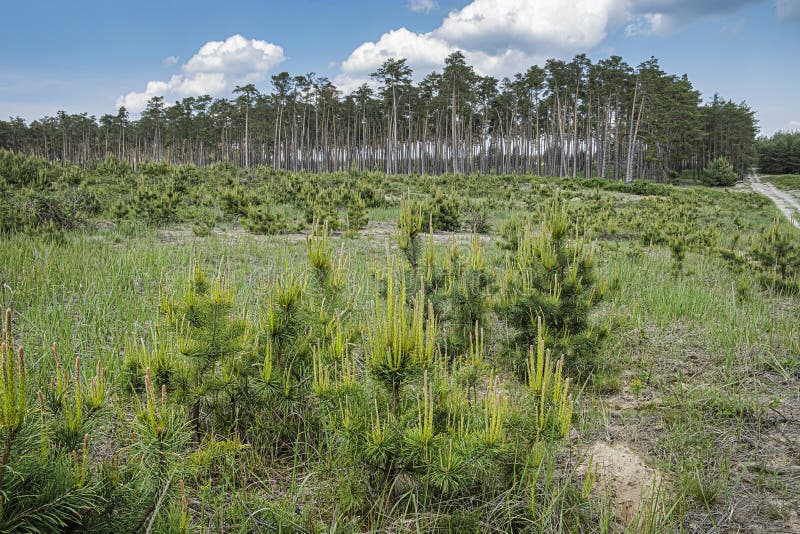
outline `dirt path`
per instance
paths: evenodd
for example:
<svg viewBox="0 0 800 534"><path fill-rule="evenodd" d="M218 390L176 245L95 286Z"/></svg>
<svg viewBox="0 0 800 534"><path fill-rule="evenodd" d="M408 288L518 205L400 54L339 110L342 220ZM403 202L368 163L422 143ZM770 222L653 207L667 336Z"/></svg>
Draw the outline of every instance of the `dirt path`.
<svg viewBox="0 0 800 534"><path fill-rule="evenodd" d="M789 195L769 183L761 182L760 177L754 174L750 176L750 184L753 190L771 199L782 213L788 218L790 222L798 228L800 228L800 203Z"/></svg>

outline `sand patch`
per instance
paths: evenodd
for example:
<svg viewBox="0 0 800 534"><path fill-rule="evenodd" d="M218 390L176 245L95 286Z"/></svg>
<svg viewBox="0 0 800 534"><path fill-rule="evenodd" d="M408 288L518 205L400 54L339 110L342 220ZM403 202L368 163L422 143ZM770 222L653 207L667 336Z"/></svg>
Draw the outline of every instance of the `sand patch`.
<svg viewBox="0 0 800 534"><path fill-rule="evenodd" d="M620 520L628 524L639 521L645 513L648 506L658 489L661 479L660 473L646 465L640 456L624 445L613 445L602 442L597 442L590 447L588 454L595 468L597 490L609 496L614 515ZM586 471L586 462L577 470L581 477Z"/></svg>

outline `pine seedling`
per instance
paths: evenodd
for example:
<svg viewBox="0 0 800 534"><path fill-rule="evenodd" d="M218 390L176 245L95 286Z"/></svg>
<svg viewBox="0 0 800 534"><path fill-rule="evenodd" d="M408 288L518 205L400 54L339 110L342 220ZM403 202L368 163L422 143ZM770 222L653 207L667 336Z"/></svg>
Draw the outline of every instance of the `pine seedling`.
<svg viewBox="0 0 800 534"><path fill-rule="evenodd" d="M403 384L409 377L428 367L432 361L436 347L436 323L432 308L428 306L428 314L426 319L424 312L426 305L423 290L419 291L410 314L405 299L405 277L401 277L399 291L395 290L394 263L389 260L386 279L387 289L385 301L378 294L375 306L375 324L371 325L367 335L367 363L369 371L390 391L392 402L392 410L396 415L399 409L400 391Z"/></svg>
<svg viewBox="0 0 800 534"><path fill-rule="evenodd" d="M427 242L425 248L425 263L426 265L425 282L429 284L433 281L435 269L435 254L436 254L432 222L429 222L429 229Z"/></svg>
<svg viewBox="0 0 800 534"><path fill-rule="evenodd" d="M418 278L418 268L421 250L419 235L422 231L423 225L422 205L417 201L412 199L408 192L401 200L400 207L400 214L397 225L397 239L398 247L403 253L408 262L412 272L412 278L415 282Z"/></svg>
<svg viewBox="0 0 800 534"><path fill-rule="evenodd" d="M77 487L83 487L87 482L89 475L89 461L88 448L89 436L88 433L84 435L80 457L75 449L72 452L73 468L73 476Z"/></svg>
<svg viewBox="0 0 800 534"><path fill-rule="evenodd" d="M268 337L264 345L264 356L262 364L259 369L259 375L264 384L269 385L272 379L273 369L273 362L274 356L272 339Z"/></svg>
<svg viewBox="0 0 800 534"><path fill-rule="evenodd" d="M137 437L135 444L135 450L142 467L146 470L162 485L169 478L181 451L185 448L189 440L189 435L181 416L168 402L166 385L162 385L160 389L160 395L157 394L157 386L153 383L150 370L146 368L144 399L140 405L135 421L134 430Z"/></svg>
<svg viewBox="0 0 800 534"><path fill-rule="evenodd" d="M588 499L592 492L596 481L597 469L592 455L588 460L583 482L581 493L581 497L584 499Z"/></svg>
<svg viewBox="0 0 800 534"><path fill-rule="evenodd" d="M92 377L90 384L90 401L91 409L95 410L99 408L103 402L106 396L106 390L105 371L101 364L100 360L97 360L96 367L95 376Z"/></svg>
<svg viewBox="0 0 800 534"><path fill-rule="evenodd" d="M364 453L365 457L374 465L382 466L386 464L389 454L387 446L387 431L386 424L381 420L380 413L378 408L377 399L374 399L374 417L365 434L366 442Z"/></svg>
<svg viewBox="0 0 800 534"><path fill-rule="evenodd" d="M367 226L368 221L365 203L358 194L352 194L348 205L346 214L348 230L354 235L358 230Z"/></svg>
<svg viewBox="0 0 800 534"><path fill-rule="evenodd" d="M24 354L22 346L15 352L13 348L12 313L9 307L5 313L2 331L2 340L0 344L0 358L2 358L2 379L0 383L0 426L5 436L2 455L0 459L0 514L2 514L3 505L7 498L4 492L4 481L10 458L12 446L27 416L26 393L26 374Z"/></svg>
<svg viewBox="0 0 800 534"><path fill-rule="evenodd" d="M2 405L0 409L0 424L8 439L13 439L25 420L27 412L26 395L26 373L24 351L20 346L15 353L13 346L12 319L11 308L6 310L2 336L2 343L0 347L2 362L2 378L0 395L2 399Z"/></svg>
<svg viewBox="0 0 800 534"><path fill-rule="evenodd" d="M502 392L499 388L499 382L497 378L490 375L487 384L487 390L484 399L484 418L483 441L488 448L494 448L500 441L503 434L503 422L507 412L507 402Z"/></svg>
<svg viewBox="0 0 800 534"><path fill-rule="evenodd" d="M316 221L313 222L311 230L306 239L306 245L309 262L321 279L325 277L331 268L332 256L332 252L329 244L328 227L327 221L321 225Z"/></svg>
<svg viewBox="0 0 800 534"><path fill-rule="evenodd" d="M322 350L318 344L313 350L312 354L313 376L313 390L318 395L323 395L329 393L332 387L330 372L323 359Z"/></svg>
<svg viewBox="0 0 800 534"><path fill-rule="evenodd" d="M563 356L554 364L551 359L550 351L545 348L544 337L544 331L541 318L537 318L539 329L539 333L536 346L531 346L527 363L528 385L534 395L536 410L537 428L540 432L546 429L553 429L559 436L564 437L568 434L570 429L573 409L573 400L569 392L570 378L563 378L563 371L564 361Z"/></svg>
<svg viewBox="0 0 800 534"><path fill-rule="evenodd" d="M188 532L191 523L191 519L189 507L189 501L186 492L185 483L183 478L179 479L180 503L180 509L179 532L183 534Z"/></svg>
<svg viewBox="0 0 800 534"><path fill-rule="evenodd" d="M217 393L238 383L239 373L246 368L248 374L252 368L239 361L250 348L247 319L233 316L233 291L228 280L220 270L213 283L208 283L204 272L195 259L191 266L191 275L180 299L171 299L173 307L167 314L175 319L175 324L178 350L185 358L186 376L181 382L181 392L191 403L191 418L195 432L195 438L199 443L201 436L201 408L204 403L210 403L212 411L219 407L220 398ZM227 412L237 413L237 405ZM229 395L230 400L241 398L235 395Z"/></svg>
<svg viewBox="0 0 800 534"><path fill-rule="evenodd" d="M40 390L36 392L39 401L40 415L40 452L42 465L46 465L45 464L49 455L50 447L50 442L46 414L46 401L43 392Z"/></svg>
<svg viewBox="0 0 800 534"><path fill-rule="evenodd" d="M68 431L74 435L80 432L83 425L83 399L81 367L81 360L79 355L75 360L75 365L73 379L73 395L71 404L65 400L64 407Z"/></svg>
<svg viewBox="0 0 800 534"><path fill-rule="evenodd" d="M575 230L574 235L570 240L570 226L566 208L557 198L548 208L538 234L528 224L521 232L513 261L508 261L504 283L504 294L499 307L508 314L509 321L516 331L515 346L529 346L537 342L538 323L531 319L540 315L547 334L545 340L547 347L564 355L570 369L583 372L593 367L592 356L604 330L589 328L589 313L603 295L603 285L597 283L593 270L594 261L593 252Z"/></svg>
<svg viewBox="0 0 800 534"><path fill-rule="evenodd" d="M416 425L409 434L410 438L421 447L424 461L429 464L431 460L429 446L434 436L433 405L433 393L428 378L428 374L426 370L423 375L423 380L421 396L418 400L417 405L417 420Z"/></svg>

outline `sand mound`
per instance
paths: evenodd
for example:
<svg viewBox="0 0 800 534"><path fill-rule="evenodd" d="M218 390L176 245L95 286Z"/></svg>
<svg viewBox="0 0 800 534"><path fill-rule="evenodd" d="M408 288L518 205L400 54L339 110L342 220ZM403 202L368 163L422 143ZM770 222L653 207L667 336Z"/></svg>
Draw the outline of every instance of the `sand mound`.
<svg viewBox="0 0 800 534"><path fill-rule="evenodd" d="M609 495L614 514L619 519L629 524L639 519L645 512L647 505L651 500L656 492L661 479L660 474L646 465L641 457L624 445L612 445L598 441L588 450L588 455L595 467L596 477L596 489ZM579 468L579 473L585 473L586 463Z"/></svg>

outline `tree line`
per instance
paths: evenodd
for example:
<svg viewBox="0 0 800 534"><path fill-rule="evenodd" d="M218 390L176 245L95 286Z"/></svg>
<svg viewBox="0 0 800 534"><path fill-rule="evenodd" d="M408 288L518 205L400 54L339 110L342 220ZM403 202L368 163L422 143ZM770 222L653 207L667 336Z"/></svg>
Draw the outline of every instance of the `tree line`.
<svg viewBox="0 0 800 534"><path fill-rule="evenodd" d="M477 74L460 51L447 56L444 67L415 83L406 59L389 59L371 75L374 82L344 95L329 79L312 74L293 76L285 71L271 77L271 91L263 92L253 84L235 87L232 98L188 97L168 106L163 97L153 97L137 120L123 106L114 114L97 116L62 112L27 123L19 117L0 122L0 147L36 155L52 161L84 164L111 156L135 165L149 161L203 165L224 161L247 167L259 165L294 171L380 170L389 173L520 173L569 177L600 177L629 181L636 179L668 180L687 170L699 173L710 161L724 156L741 175L752 165L757 127L753 111L744 103L738 104L715 96L705 104L687 77L664 73L655 57L633 68L617 55L594 63L582 54L568 62L554 59L502 80Z"/></svg>
<svg viewBox="0 0 800 534"><path fill-rule="evenodd" d="M764 173L781 175L784 174L800 174L800 132L777 132L771 137L758 139L757 143L758 163L760 171Z"/></svg>

